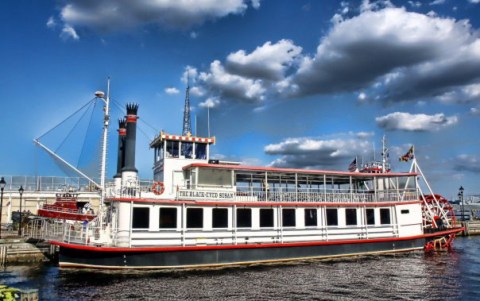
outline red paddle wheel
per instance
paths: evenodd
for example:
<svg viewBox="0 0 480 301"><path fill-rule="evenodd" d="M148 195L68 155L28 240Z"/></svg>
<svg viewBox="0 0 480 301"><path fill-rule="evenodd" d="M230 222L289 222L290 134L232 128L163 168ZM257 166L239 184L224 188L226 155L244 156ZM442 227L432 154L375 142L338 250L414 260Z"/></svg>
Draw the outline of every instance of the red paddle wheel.
<svg viewBox="0 0 480 301"><path fill-rule="evenodd" d="M423 224L425 233L433 233L443 231L452 228L456 226L456 220L453 208L446 198L437 194L432 195L425 195L422 206ZM451 250L455 234L452 234L448 234L436 237L426 242L425 247L425 251L429 252L438 251Z"/></svg>

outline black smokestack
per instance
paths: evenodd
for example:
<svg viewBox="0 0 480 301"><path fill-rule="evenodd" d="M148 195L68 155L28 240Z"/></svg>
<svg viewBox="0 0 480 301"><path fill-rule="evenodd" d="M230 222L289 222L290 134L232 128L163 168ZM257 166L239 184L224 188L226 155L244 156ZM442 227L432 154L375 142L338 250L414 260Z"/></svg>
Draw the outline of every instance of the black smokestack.
<svg viewBox="0 0 480 301"><path fill-rule="evenodd" d="M119 119L118 121L119 125L118 134L119 132L118 142L118 146L117 167L117 172L114 178L120 178L121 176L122 168L124 167L125 163L125 150L126 128L126 120L124 119Z"/></svg>
<svg viewBox="0 0 480 301"><path fill-rule="evenodd" d="M122 167L122 172L127 171L134 172L138 172L135 166L135 158L136 136L136 125L138 117L137 114L138 108L138 104L127 104L126 109L127 109L126 124L126 136L124 150L124 161L125 163L123 169Z"/></svg>

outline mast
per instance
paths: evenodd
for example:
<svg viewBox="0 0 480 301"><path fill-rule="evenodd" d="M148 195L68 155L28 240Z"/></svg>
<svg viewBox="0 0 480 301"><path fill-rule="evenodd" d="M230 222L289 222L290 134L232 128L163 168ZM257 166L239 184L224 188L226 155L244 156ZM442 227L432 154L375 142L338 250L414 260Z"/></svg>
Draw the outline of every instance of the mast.
<svg viewBox="0 0 480 301"><path fill-rule="evenodd" d="M104 101L105 106L104 107L104 123L103 132L102 147L101 170L100 180L101 192L100 207L103 208L104 201L106 188L105 186L106 178L106 167L107 145L107 141L109 121L109 103L110 99L109 95L110 91L110 78L108 78L107 85L107 95L105 100L104 93L99 91L95 92L96 97L97 97Z"/></svg>
<svg viewBox="0 0 480 301"><path fill-rule="evenodd" d="M387 168L386 169L388 157L388 150L386 146L386 137L387 136L383 135L382 142L382 172L386 172Z"/></svg>

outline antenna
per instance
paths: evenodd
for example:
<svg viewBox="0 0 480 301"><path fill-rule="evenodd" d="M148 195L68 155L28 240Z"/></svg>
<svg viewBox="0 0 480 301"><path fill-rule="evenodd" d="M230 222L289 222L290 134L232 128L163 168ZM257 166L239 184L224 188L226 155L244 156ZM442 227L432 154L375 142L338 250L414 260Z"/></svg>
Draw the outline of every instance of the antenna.
<svg viewBox="0 0 480 301"><path fill-rule="evenodd" d="M186 136L192 133L191 124L190 111L190 107L189 88L189 78L187 75L187 84L185 101L184 112L183 123L182 136Z"/></svg>

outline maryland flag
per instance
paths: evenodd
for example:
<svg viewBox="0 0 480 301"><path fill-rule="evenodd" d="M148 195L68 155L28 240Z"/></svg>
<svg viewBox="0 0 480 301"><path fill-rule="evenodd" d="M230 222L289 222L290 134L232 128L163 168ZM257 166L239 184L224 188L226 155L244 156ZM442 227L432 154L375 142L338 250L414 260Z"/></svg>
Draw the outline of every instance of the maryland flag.
<svg viewBox="0 0 480 301"><path fill-rule="evenodd" d="M399 158L399 161L408 162L408 161L413 159L414 157L414 146L411 146L408 152L404 155Z"/></svg>

